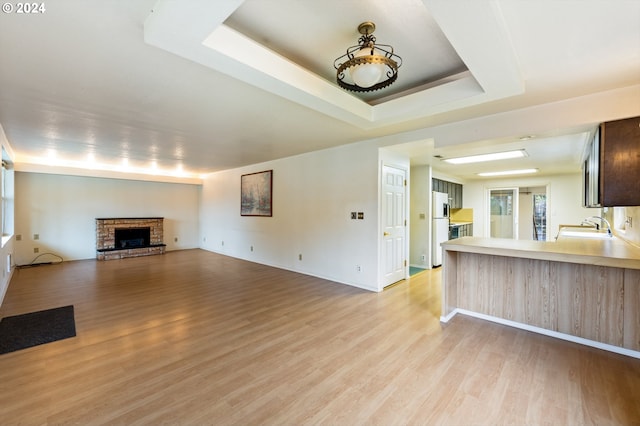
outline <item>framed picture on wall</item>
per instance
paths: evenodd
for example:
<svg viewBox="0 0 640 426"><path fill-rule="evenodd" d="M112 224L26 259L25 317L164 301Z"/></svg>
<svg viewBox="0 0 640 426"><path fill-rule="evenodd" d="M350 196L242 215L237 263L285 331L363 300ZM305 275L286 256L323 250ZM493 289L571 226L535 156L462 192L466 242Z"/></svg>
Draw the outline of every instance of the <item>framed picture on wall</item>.
<svg viewBox="0 0 640 426"><path fill-rule="evenodd" d="M250 174L241 175L241 216L259 216L272 217L272 184L273 170L269 170Z"/></svg>

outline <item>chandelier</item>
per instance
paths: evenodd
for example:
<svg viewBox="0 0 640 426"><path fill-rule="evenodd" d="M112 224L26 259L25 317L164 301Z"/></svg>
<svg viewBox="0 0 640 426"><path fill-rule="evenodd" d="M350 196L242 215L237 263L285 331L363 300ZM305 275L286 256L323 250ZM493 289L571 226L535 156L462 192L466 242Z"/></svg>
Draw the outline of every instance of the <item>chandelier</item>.
<svg viewBox="0 0 640 426"><path fill-rule="evenodd" d="M337 71L337 84L344 89L356 92L367 92L382 89L392 84L397 78L397 71L402 63L402 58L394 54L392 45L375 44L376 39L372 34L375 30L375 24L371 22L363 22L358 27L358 32L362 34L358 41L358 45L349 47L346 53L335 60L334 65Z"/></svg>

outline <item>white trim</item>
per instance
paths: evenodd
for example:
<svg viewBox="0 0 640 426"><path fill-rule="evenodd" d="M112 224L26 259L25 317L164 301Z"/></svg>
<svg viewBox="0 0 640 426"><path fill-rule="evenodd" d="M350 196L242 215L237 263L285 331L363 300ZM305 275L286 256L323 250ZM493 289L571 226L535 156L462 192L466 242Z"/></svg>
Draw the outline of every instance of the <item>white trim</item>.
<svg viewBox="0 0 640 426"><path fill-rule="evenodd" d="M480 313L458 308L445 317L441 317L440 322L447 323L458 313L465 315L528 331L588 346L640 359L640 351L636 351L583 338L542 328Z"/></svg>
<svg viewBox="0 0 640 426"><path fill-rule="evenodd" d="M453 311L446 316L441 316L440 318L440 322L447 323L458 313L458 309L454 309Z"/></svg>
<svg viewBox="0 0 640 426"><path fill-rule="evenodd" d="M342 284L373 292L380 292L383 290L376 287L372 287L357 283L339 279L333 277L312 272L305 271L269 262L260 261L251 258L230 254L223 251L207 248L200 246L199 249L224 256L249 262L295 273L313 277L340 284Z"/></svg>

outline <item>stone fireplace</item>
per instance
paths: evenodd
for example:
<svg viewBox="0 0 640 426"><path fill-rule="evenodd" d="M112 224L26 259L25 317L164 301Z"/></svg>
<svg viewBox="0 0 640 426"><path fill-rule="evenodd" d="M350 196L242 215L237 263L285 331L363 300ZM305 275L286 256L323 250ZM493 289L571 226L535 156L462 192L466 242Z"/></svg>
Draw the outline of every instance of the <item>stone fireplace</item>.
<svg viewBox="0 0 640 426"><path fill-rule="evenodd" d="M164 254L166 246L163 242L163 217L145 217L143 218L96 218L96 238L97 260L103 260L122 259L122 258Z"/></svg>

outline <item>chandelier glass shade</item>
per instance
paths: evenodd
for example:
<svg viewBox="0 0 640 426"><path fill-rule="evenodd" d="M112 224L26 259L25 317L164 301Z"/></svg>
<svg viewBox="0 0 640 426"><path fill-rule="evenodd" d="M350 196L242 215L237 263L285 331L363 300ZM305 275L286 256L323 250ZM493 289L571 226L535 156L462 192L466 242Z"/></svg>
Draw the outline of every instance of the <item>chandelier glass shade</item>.
<svg viewBox="0 0 640 426"><path fill-rule="evenodd" d="M365 92L378 90L387 87L397 79L397 72L403 60L394 53L392 45L375 44L376 40L372 34L375 29L375 24L371 22L365 22L359 25L358 30L362 35L358 40L358 45L349 47L346 53L335 60L334 65L337 71L336 76L338 85L347 90L358 92Z"/></svg>

